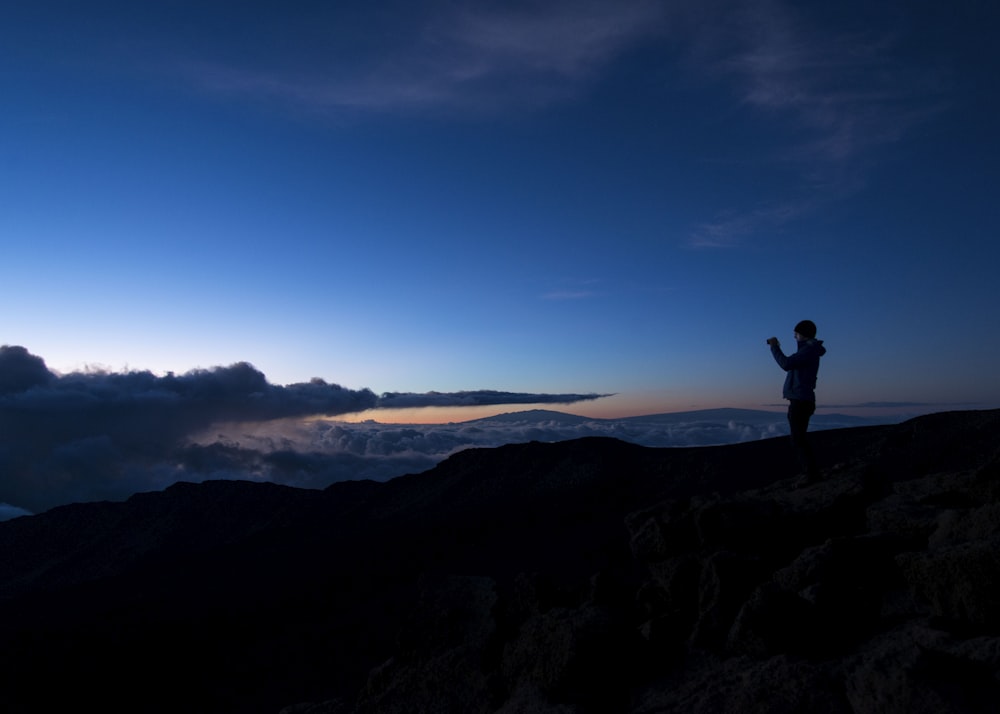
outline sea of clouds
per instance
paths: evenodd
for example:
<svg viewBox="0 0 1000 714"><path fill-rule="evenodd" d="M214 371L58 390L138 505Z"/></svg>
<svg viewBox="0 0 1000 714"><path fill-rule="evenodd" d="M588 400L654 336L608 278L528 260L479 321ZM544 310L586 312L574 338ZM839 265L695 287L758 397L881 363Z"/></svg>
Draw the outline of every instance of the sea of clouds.
<svg viewBox="0 0 1000 714"><path fill-rule="evenodd" d="M147 371L113 372L98 370L58 374L48 369L43 359L20 346L0 346L0 518L22 515L73 502L123 499L137 492L163 489L176 481L216 478L258 479L317 488L345 478L385 478L402 473L390 464L375 464L378 445L374 440L369 450L351 444L352 437L338 438L335 427L316 437L315 426L303 432L296 427L319 414L330 417L375 409L436 406L478 406L498 404L566 404L599 398L599 394L530 394L486 390L449 393L375 393L369 389L350 389L318 379L285 386L269 384L263 374L247 363L160 376ZM416 467L425 468L438 460L438 450L423 459L409 459ZM380 456L393 460L400 451L389 449ZM220 435L215 426L232 424ZM217 434L209 439L197 438L205 434Z"/></svg>
<svg viewBox="0 0 1000 714"><path fill-rule="evenodd" d="M553 411L534 409L456 423L415 425L337 420L337 415L397 407L567 404L599 398L598 394L533 394L490 391L377 395L369 389L353 390L319 380L285 386L269 385L263 374L247 363L161 376L146 372L113 373L94 371L58 375L49 370L41 358L18 346L1 346L0 351L0 520L39 512L67 503L101 500L122 500L138 492L163 489L175 482L232 479L267 481L303 488L322 488L339 481L357 479L387 480L403 474L423 472L459 450L533 441L551 442L590 436L612 437L652 447L700 446L742 442L788 434L783 412L726 409L611 420L589 418ZM814 429L871 423L854 417L816 416Z"/></svg>
<svg viewBox="0 0 1000 714"><path fill-rule="evenodd" d="M788 435L788 426L784 412L731 409L721 409L618 419L597 419L538 409L500 414L494 417L444 424L395 424L370 421L351 423L334 420L285 420L264 424L221 425L213 434L200 436L185 452L202 456L198 475L204 478L230 478L240 474L302 487L318 488L338 480L353 478L384 480L403 474L422 472L454 453L469 448L491 448L510 443L553 442L586 437L610 437L650 447L684 447L729 444ZM875 423L863 418L838 415L819 415L814 418L813 429L848 427ZM185 465L189 470L196 466L189 457Z"/></svg>

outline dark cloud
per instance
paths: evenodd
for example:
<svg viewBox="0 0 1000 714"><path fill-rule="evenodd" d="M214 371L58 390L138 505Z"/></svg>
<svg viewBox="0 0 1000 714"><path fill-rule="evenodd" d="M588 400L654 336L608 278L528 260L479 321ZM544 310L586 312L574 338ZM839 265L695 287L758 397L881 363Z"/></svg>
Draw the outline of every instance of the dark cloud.
<svg viewBox="0 0 1000 714"><path fill-rule="evenodd" d="M379 399L378 406L384 408L443 406L473 406L519 404L569 404L582 401L592 400L611 395L603 394L543 394L517 393L487 390L447 393L430 392L426 393L383 393Z"/></svg>
<svg viewBox="0 0 1000 714"><path fill-rule="evenodd" d="M43 359L16 345L0 347L0 503L36 512L68 502L125 498L135 492L162 488L178 480L203 480L207 478L257 478L304 486L323 486L342 478L398 476L400 466L422 470L435 462L426 455L399 457L392 463L361 463L347 451L309 455L289 441L255 445L252 450L223 442L195 447L193 436L209 432L217 424L261 424L277 420L321 415L332 416L382 407L546 403L564 403L595 398L599 395L540 395L491 391L415 394L385 394L378 398L370 389L352 390L320 379L284 386L270 385L262 373L247 363L161 376L145 371L117 373L98 371L58 375L48 370Z"/></svg>
<svg viewBox="0 0 1000 714"><path fill-rule="evenodd" d="M24 347L2 345L0 349L0 395L24 391L33 387L43 386L54 380L54 375L49 371L41 358L30 354Z"/></svg>

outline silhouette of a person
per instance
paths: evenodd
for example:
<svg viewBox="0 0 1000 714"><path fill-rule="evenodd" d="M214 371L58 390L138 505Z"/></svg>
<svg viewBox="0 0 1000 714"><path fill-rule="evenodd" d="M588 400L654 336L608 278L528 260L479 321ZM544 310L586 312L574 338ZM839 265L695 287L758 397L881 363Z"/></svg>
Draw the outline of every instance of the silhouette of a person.
<svg viewBox="0 0 1000 714"><path fill-rule="evenodd" d="M817 328L811 320L803 320L794 327L794 336L798 347L794 354L784 355L777 337L771 337L766 341L776 362L786 373L783 389L783 397L789 401L788 413L791 441L806 480L811 481L818 478L819 472L807 434L810 419L815 410L815 388L820 359L826 352L823 341L815 339Z"/></svg>

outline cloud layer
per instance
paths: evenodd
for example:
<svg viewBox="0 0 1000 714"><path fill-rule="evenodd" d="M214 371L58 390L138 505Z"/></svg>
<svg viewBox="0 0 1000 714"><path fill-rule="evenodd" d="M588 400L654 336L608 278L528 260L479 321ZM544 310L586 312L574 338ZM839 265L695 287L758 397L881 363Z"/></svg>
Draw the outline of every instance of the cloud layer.
<svg viewBox="0 0 1000 714"><path fill-rule="evenodd" d="M264 424L281 419L338 415L390 406L448 406L474 404L567 403L596 398L600 395L556 395L482 391L447 393L377 395L369 389L354 390L319 380L279 387L268 383L264 375L246 362L176 375L158 376L146 371L115 373L99 371L57 375L48 370L43 359L18 346L1 346L0 359L0 503L35 512L68 502L122 498L139 491L162 488L178 480L220 477L257 477L288 482L328 483L344 473L365 473L356 463L348 470L339 461L351 462L351 453L331 455L318 465L309 463L306 456L274 455L291 449L272 448L255 455L227 444L192 445L193 435L211 432L213 424Z"/></svg>
<svg viewBox="0 0 1000 714"><path fill-rule="evenodd" d="M737 443L788 435L786 412L722 409L615 419L597 419L538 409L496 415L488 418L447 424L385 424L372 421L353 423L331 420L283 420L262 424L219 425L215 431L195 437L195 444L179 452L187 479L196 480L216 478L248 478L273 481L298 487L321 488L339 480L364 478L382 481L408 473L420 473L454 453L469 448L492 448L505 444L535 441L550 442L595 436L615 438L650 447L691 447ZM889 422L893 419L871 419L841 415L815 415L812 429L826 429Z"/></svg>
<svg viewBox="0 0 1000 714"><path fill-rule="evenodd" d="M408 425L338 421L334 415L388 407L569 403L598 398L593 394L526 394L487 390L455 393L388 393L378 397L369 389L352 390L320 380L282 387L269 384L263 375L247 363L160 377L147 372L53 374L42 360L21 347L0 346L0 521L72 502L123 499L137 492L163 489L175 482L226 479L269 481L297 487L322 488L338 481L356 479L387 480L403 474L423 472L459 450L530 441L557 441L588 436L608 436L647 446L700 446L756 440L788 433L784 413L727 409L611 420L595 419L536 409L452 424ZM814 429L870 423L855 417L816 416Z"/></svg>

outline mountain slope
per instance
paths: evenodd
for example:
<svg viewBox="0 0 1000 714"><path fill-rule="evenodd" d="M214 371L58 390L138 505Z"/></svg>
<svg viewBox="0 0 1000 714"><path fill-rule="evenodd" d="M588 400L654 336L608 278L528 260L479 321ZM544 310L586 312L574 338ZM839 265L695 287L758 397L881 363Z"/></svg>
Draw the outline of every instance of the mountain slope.
<svg viewBox="0 0 1000 714"><path fill-rule="evenodd" d="M120 503L80 504L0 524L0 657L10 711L43 711L98 703L106 711L276 712L295 702L318 701L317 712L474 711L743 711L765 700L773 711L907 711L975 711L980 695L997 695L997 681L977 673L999 667L1000 629L992 604L1000 600L998 473L1000 411L930 415L899 425L813 433L827 479L800 489L788 477L791 454L784 438L714 448L652 449L604 438L466 450L426 472L383 483L350 482L313 492L244 481L178 485Z"/></svg>

